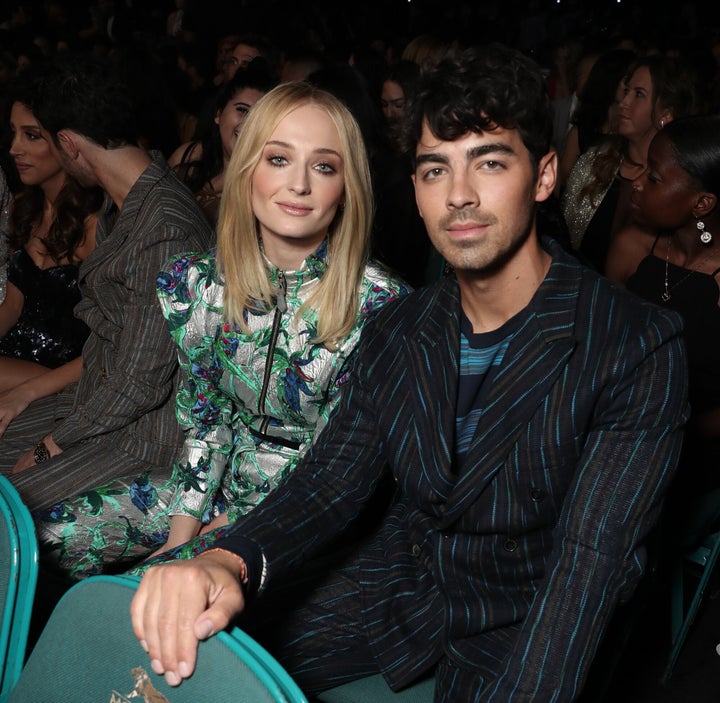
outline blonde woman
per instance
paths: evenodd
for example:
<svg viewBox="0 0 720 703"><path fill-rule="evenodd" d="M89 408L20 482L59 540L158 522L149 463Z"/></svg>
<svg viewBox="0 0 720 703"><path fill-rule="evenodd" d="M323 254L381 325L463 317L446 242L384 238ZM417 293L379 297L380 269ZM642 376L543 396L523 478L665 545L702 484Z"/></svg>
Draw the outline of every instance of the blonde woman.
<svg viewBox="0 0 720 703"><path fill-rule="evenodd" d="M173 261L158 279L159 298L172 335L178 345L183 378L177 397L177 416L186 432L184 447L171 472L160 469L92 491L44 510L36 517L40 539L69 574L77 578L103 571L109 562L128 561L180 546L180 556L191 554L199 540L186 543L201 532L204 547L211 538L207 530L228 524L254 508L297 464L327 420L351 371L351 358L364 323L381 305L407 292L404 284L366 258L373 206L368 164L359 129L347 109L332 95L303 83L288 83L269 91L250 112L230 161L219 212L217 252L185 256Z"/></svg>

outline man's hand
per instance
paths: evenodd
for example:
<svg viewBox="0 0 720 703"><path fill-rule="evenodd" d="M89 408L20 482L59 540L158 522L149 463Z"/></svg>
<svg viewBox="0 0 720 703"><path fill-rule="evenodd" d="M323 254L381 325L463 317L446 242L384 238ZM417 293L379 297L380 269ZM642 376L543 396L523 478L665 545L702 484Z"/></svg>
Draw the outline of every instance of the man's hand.
<svg viewBox="0 0 720 703"><path fill-rule="evenodd" d="M205 553L186 561L178 561L152 567L145 574L130 607L133 629L141 645L149 655L153 672L164 676L169 685L176 686L194 673L198 643L225 628L244 609L244 599L240 583L243 570L241 560L230 552L219 550Z"/></svg>
<svg viewBox="0 0 720 703"><path fill-rule="evenodd" d="M32 448L20 456L15 465L11 473L18 473L35 465L35 459L34 454L35 448ZM51 457L61 454L63 450L53 441L51 433L42 439L49 452Z"/></svg>

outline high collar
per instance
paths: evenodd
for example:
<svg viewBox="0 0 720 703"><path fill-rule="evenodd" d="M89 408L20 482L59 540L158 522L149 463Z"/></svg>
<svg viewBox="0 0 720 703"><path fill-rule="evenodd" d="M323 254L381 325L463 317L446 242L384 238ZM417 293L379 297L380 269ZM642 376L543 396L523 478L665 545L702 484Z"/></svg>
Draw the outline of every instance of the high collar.
<svg viewBox="0 0 720 703"><path fill-rule="evenodd" d="M285 279L287 285L301 285L315 279L321 279L327 269L327 260L328 240L326 237L320 244L317 249L308 256L299 269L292 271L283 270L282 273ZM278 286L278 283L281 270L268 260L269 268L269 276L273 285Z"/></svg>

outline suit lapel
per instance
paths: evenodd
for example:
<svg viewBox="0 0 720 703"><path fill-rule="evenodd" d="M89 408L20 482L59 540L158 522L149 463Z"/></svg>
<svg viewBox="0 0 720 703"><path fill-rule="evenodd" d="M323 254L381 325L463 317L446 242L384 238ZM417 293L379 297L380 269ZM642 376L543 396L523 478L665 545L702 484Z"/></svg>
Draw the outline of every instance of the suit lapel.
<svg viewBox="0 0 720 703"><path fill-rule="evenodd" d="M417 436L421 438L423 454L428 456L433 475L439 474L440 481L435 488L443 495L448 496L456 479L452 471L452 463L454 454L455 422L459 359L459 290L455 277L448 277L437 286L436 293L421 313L420 324L413 335L407 337L407 351L413 379L413 397L410 407L423 409L412 420L415 424Z"/></svg>
<svg viewBox="0 0 720 703"><path fill-rule="evenodd" d="M528 318L510 342L502 366L494 379L485 399L485 409L478 424L468 451L467 459L448 502L444 523L449 525L466 510L469 504L476 500L502 466L509 452L566 364L568 358L575 347L574 330L575 310L578 300L581 269L572 259L553 250L554 259L548 274L530 303Z"/></svg>

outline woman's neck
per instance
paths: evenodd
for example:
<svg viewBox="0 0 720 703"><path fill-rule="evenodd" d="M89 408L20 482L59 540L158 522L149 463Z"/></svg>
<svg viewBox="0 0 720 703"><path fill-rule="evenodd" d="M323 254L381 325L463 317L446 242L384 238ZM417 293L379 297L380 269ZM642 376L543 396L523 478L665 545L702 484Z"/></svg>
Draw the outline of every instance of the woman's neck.
<svg viewBox="0 0 720 703"><path fill-rule="evenodd" d="M40 187L43 192L45 199L45 208L49 207L53 208L66 181L66 176L64 172L62 172L50 180L43 183Z"/></svg>
<svg viewBox="0 0 720 703"><path fill-rule="evenodd" d="M634 140L628 140L626 151L626 160L635 166L645 168L647 161L647 156L650 143L658 130L651 128L641 136Z"/></svg>
<svg viewBox="0 0 720 703"><path fill-rule="evenodd" d="M668 258L674 264L687 268L706 267L717 268L717 264L720 260L720 222L713 219L706 219L704 222L706 231L713 235L713 239L708 243L703 243L700 239L700 232L694 222L690 223L683 227L678 229L673 233L670 251Z"/></svg>

